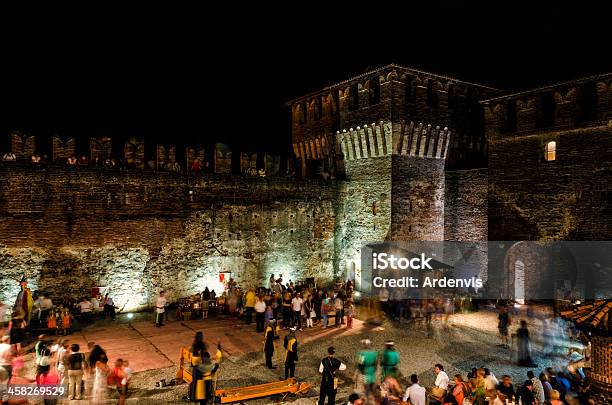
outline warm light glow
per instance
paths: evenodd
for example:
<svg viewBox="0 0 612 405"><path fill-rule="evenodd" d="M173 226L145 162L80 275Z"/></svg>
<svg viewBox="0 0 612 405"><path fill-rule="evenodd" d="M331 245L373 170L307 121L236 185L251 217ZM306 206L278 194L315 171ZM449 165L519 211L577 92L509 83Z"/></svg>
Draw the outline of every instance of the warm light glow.
<svg viewBox="0 0 612 405"><path fill-rule="evenodd" d="M545 160L548 161L555 161L556 159L556 142L554 141L550 141L546 143L545 152Z"/></svg>

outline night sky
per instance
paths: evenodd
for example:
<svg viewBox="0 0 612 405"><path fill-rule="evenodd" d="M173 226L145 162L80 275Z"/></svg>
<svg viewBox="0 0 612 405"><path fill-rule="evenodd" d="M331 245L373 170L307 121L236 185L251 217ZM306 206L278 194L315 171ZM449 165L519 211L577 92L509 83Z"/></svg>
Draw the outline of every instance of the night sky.
<svg viewBox="0 0 612 405"><path fill-rule="evenodd" d="M208 143L222 141L246 149L287 153L291 141L286 100L391 62L509 90L527 88L611 70L608 11L589 8L564 8L560 6L510 2L506 8L441 2L431 6L401 10L378 3L344 11L307 3L290 11L276 6L240 7L241 17L227 10L177 11L156 10L155 17L141 12L114 13L95 22L90 17L66 24L17 19L5 28L0 87L3 109L0 120L0 149L6 149L9 130L17 129L44 136L55 134L74 135L84 143L90 135L107 135L119 138L135 134L151 141ZM41 27L36 32L28 27Z"/></svg>

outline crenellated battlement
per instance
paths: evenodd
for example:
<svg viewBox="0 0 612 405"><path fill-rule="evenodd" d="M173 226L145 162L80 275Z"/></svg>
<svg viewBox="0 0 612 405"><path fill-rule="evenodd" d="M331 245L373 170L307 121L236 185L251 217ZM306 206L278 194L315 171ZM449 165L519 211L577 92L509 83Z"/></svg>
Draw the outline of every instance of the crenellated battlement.
<svg viewBox="0 0 612 405"><path fill-rule="evenodd" d="M326 167L332 173L342 175L342 161L390 155L400 155L433 158L444 158L449 169L483 167L486 161L486 153L480 99L500 93L496 89L455 79L451 77L391 64L370 71L286 103L291 109L294 153L302 169L302 176L319 172L313 168ZM320 154L315 144L331 140L334 133L337 149ZM453 133L457 135L452 144L448 140L450 131L441 128L453 128ZM380 122L391 124L391 134L387 134ZM387 149L387 142L392 142Z"/></svg>
<svg viewBox="0 0 612 405"><path fill-rule="evenodd" d="M340 145L344 159L349 161L366 158L388 156L392 154L392 123L381 121L378 123L366 124L362 127L358 126L355 128L344 129L341 131L337 131L337 140Z"/></svg>
<svg viewBox="0 0 612 405"><path fill-rule="evenodd" d="M15 131L10 134L10 150L0 150L0 159L21 162L67 164L123 169L154 170L178 172L184 171L203 172L222 174L234 174L263 175L260 171L264 170L266 176L278 176L287 172L287 162L282 160L280 156L267 153L263 154L241 151L234 165L232 148L228 145L221 143L206 146L199 144L154 143L150 145L143 137L132 137L118 141L110 137L93 137L78 139L73 136L55 135L49 137ZM313 156L318 156L322 153L328 153L327 143L323 139L317 148L313 150ZM305 153L305 149L311 150L309 145L301 145Z"/></svg>
<svg viewBox="0 0 612 405"><path fill-rule="evenodd" d="M398 141L394 148L394 152L398 155L404 155L427 158L445 159L446 157L451 137L451 132L447 127L441 128L439 125L434 127L430 124L424 125L423 123L415 124L412 120L408 123L402 123L400 134Z"/></svg>
<svg viewBox="0 0 612 405"><path fill-rule="evenodd" d="M525 133L544 130L587 126L591 123L601 123L612 119L612 73L609 73L551 85L531 90L511 94L482 101L484 107L485 119L488 137L502 136L506 134Z"/></svg>
<svg viewBox="0 0 612 405"><path fill-rule="evenodd" d="M337 141L341 148L344 160L351 160L394 155L426 158L446 159L451 137L451 132L447 127L433 126L429 124L417 123L413 121L396 124L389 122L380 121L379 123L366 124L352 128L337 131Z"/></svg>

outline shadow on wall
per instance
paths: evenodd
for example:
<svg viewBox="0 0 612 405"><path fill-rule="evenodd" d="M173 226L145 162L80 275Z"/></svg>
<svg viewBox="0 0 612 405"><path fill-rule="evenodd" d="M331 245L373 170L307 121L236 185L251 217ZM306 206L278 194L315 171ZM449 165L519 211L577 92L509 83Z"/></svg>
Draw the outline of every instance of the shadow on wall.
<svg viewBox="0 0 612 405"><path fill-rule="evenodd" d="M0 300L12 306L19 289L18 283L13 279L18 279L23 273L28 274L29 287L32 291L49 292L53 301L57 304L63 301L78 300L84 296L91 297L93 288L108 287L116 305L129 311L143 309L149 305L144 270L149 259L147 250L141 249L118 249L109 245L101 248L65 247L57 249L27 248L5 248L0 250L0 271L4 276L0 282Z"/></svg>

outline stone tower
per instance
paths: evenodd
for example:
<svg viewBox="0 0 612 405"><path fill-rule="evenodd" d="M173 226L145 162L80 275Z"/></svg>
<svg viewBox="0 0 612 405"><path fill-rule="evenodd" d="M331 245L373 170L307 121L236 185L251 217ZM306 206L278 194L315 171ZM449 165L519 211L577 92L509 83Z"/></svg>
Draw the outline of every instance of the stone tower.
<svg viewBox="0 0 612 405"><path fill-rule="evenodd" d="M340 273L358 271L361 244L367 241L400 240L445 240L445 213L446 171L486 167L486 146L481 108L477 100L498 93L494 89L392 64L360 75L289 102L292 110L294 151L302 176L315 175L321 172L342 179L338 201L338 228L336 234L336 265Z"/></svg>

